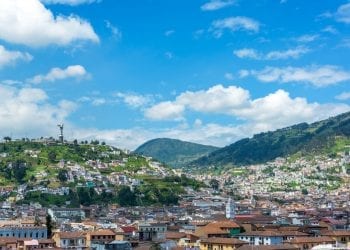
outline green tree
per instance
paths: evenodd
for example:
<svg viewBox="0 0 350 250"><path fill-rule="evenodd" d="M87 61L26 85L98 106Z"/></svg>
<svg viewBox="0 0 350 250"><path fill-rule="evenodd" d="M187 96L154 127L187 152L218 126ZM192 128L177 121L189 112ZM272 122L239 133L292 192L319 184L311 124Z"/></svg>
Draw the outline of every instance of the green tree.
<svg viewBox="0 0 350 250"><path fill-rule="evenodd" d="M48 238L50 238L52 234L53 224L52 218L51 218L50 214L47 214L46 218L46 222L47 232Z"/></svg>
<svg viewBox="0 0 350 250"><path fill-rule="evenodd" d="M117 195L118 203L122 206L131 206L136 205L136 194L131 191L129 186L122 186Z"/></svg>
<svg viewBox="0 0 350 250"><path fill-rule="evenodd" d="M57 155L55 151L49 151L48 156L48 158L51 163L55 163L56 161L56 159Z"/></svg>
<svg viewBox="0 0 350 250"><path fill-rule="evenodd" d="M60 180L60 182L66 182L68 179L68 171L65 169L60 169L58 173L58 180Z"/></svg>
<svg viewBox="0 0 350 250"><path fill-rule="evenodd" d="M11 137L7 136L6 136L3 138L5 142L10 142L12 140Z"/></svg>

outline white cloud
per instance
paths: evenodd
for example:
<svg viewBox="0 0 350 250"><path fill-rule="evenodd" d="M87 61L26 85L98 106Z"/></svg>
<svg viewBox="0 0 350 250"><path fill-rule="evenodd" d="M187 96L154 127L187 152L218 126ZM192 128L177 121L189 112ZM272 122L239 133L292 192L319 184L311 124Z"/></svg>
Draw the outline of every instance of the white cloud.
<svg viewBox="0 0 350 250"><path fill-rule="evenodd" d="M350 100L350 92L342 92L342 93L338 95L335 97L336 99L344 101L345 100Z"/></svg>
<svg viewBox="0 0 350 250"><path fill-rule="evenodd" d="M243 107L249 98L249 92L239 87L233 86L225 87L221 85L216 85L206 90L202 90L194 92L188 91L181 94L173 102L167 101L159 103L145 110L145 117L152 120L179 120L183 119L183 114L187 108L198 112L207 113L212 113L231 114L233 109Z"/></svg>
<svg viewBox="0 0 350 250"><path fill-rule="evenodd" d="M83 79L88 77L89 75L83 66L79 65L72 65L64 69L58 68L53 68L45 75L37 75L32 78L27 80L30 83L39 84L43 82L54 82L58 80L61 80L69 78L74 78L78 80Z"/></svg>
<svg viewBox="0 0 350 250"><path fill-rule="evenodd" d="M199 143L223 146L232 143L237 140L260 132L269 131L303 122L312 122L330 117L350 110L350 106L343 104L321 104L316 102L310 103L305 98L299 97L292 98L289 93L283 90L278 90L261 98L251 99L248 91L235 86L224 87L220 85L216 85L206 90L202 90L194 92L185 92L177 96L176 100L162 102L155 105L145 112L145 116L150 119L155 120L170 120L175 118L179 121L184 121L184 111L189 110L205 113L223 113L243 121L240 125L223 125L211 123L205 125L201 120L197 119L193 122L193 126L184 126L181 124L177 127L155 130L150 130L137 128L133 129L125 130L95 131L95 134L104 140L111 142L116 142L129 148L133 149L145 141L155 138L164 137L175 138ZM134 141L129 139L134 137Z"/></svg>
<svg viewBox="0 0 350 250"><path fill-rule="evenodd" d="M17 88L8 86L0 85L0 134L5 135L9 135L12 133L17 136L26 137L55 136L57 133L57 123L66 122L66 118L75 110L76 106L74 103L63 100L57 104L53 105L48 102L48 96L43 90L36 88Z"/></svg>
<svg viewBox="0 0 350 250"><path fill-rule="evenodd" d="M255 49L243 48L245 49L236 50L232 53L235 53L233 54L240 58L245 58L256 59L260 59L261 57Z"/></svg>
<svg viewBox="0 0 350 250"><path fill-rule="evenodd" d="M335 16L336 21L341 22L348 24L350 24L350 3L348 3L341 5L337 10L337 11L334 16Z"/></svg>
<svg viewBox="0 0 350 250"><path fill-rule="evenodd" d="M300 57L300 56L309 52L310 51L309 49L305 47L299 46L299 47L282 51L271 51L264 55L264 54L260 53L254 49L246 48L238 50L234 50L233 54L240 58L245 58L259 60L273 60L290 59L288 58L296 59Z"/></svg>
<svg viewBox="0 0 350 250"><path fill-rule="evenodd" d="M7 85L16 85L24 83L21 81L9 79L5 80L2 80L0 83L0 84Z"/></svg>
<svg viewBox="0 0 350 250"><path fill-rule="evenodd" d="M236 4L236 0L210 0L210 1L201 6L201 10L204 11L213 11L217 10L234 5Z"/></svg>
<svg viewBox="0 0 350 250"><path fill-rule="evenodd" d="M238 73L240 78L242 78L246 77L250 75L250 71L248 70L242 69L244 70L240 70Z"/></svg>
<svg viewBox="0 0 350 250"><path fill-rule="evenodd" d="M317 35L305 34L307 35L303 35L299 37L296 37L295 39L296 41L302 43L307 43L312 42L318 39L319 37L319 35L315 34Z"/></svg>
<svg viewBox="0 0 350 250"><path fill-rule="evenodd" d="M273 60L286 59L290 58L295 59L299 58L300 56L305 54L309 52L310 51L308 48L302 47L298 47L294 49L290 49L283 51L272 51L265 55L266 60Z"/></svg>
<svg viewBox="0 0 350 250"><path fill-rule="evenodd" d="M117 27L113 25L107 20L105 20L106 26L111 32L113 36L116 40L120 40L122 37L122 33Z"/></svg>
<svg viewBox="0 0 350 250"><path fill-rule="evenodd" d="M330 25L326 26L323 30L322 28L322 32L324 32L332 34L338 34L338 30L337 29Z"/></svg>
<svg viewBox="0 0 350 250"><path fill-rule="evenodd" d="M260 28L260 23L254 19L242 16L238 16L236 17L231 17L223 19L216 20L212 22L212 24L210 28L210 30L214 35L216 38L220 38L225 30L228 30L232 32L241 30L243 31L258 32Z"/></svg>
<svg viewBox="0 0 350 250"><path fill-rule="evenodd" d="M149 95L142 95L130 93L126 93L119 92L114 94L114 96L118 98L121 98L124 103L130 107L135 108L142 108L149 104L154 99Z"/></svg>
<svg viewBox="0 0 350 250"><path fill-rule="evenodd" d="M167 38L168 37L174 34L175 32L175 30L168 30L164 32L164 34Z"/></svg>
<svg viewBox="0 0 350 250"><path fill-rule="evenodd" d="M1 0L0 9L0 39L4 40L11 43L22 44L35 47L51 45L68 45L76 41L88 40L95 42L99 42L99 39L89 22L85 21L78 17L73 15L66 17L59 15L55 17L51 11L45 8L45 6L38 0Z"/></svg>
<svg viewBox="0 0 350 250"><path fill-rule="evenodd" d="M276 67L266 67L260 71L251 71L244 76L253 75L259 80L263 82L279 82L284 83L295 82L308 83L313 85L317 87L323 87L336 84L345 81L350 80L350 72L342 70L342 69L336 66L328 65L323 66L311 66L303 68L293 67L286 67L282 68Z"/></svg>
<svg viewBox="0 0 350 250"><path fill-rule="evenodd" d="M101 0L40 0L42 3L47 4L56 4L69 5L74 6L82 4L90 4L96 2L101 2Z"/></svg>
<svg viewBox="0 0 350 250"><path fill-rule="evenodd" d="M175 103L180 104L184 106L193 110L205 113L231 113L231 110L245 106L249 97L249 92L240 87L233 86L225 87L221 85L216 85L206 90L202 90L194 92L188 91L183 93L177 97Z"/></svg>
<svg viewBox="0 0 350 250"><path fill-rule="evenodd" d="M185 109L183 105L171 102L169 101L165 101L167 102L162 102L151 107L147 109L146 109L144 114L146 118L153 120L182 120L183 118L183 113Z"/></svg>
<svg viewBox="0 0 350 250"><path fill-rule="evenodd" d="M27 62L32 60L33 58L29 53L25 53L17 51L12 51L6 50L6 48L4 46L0 45L0 69L5 66L10 65L14 65L16 62L21 61L25 61Z"/></svg>

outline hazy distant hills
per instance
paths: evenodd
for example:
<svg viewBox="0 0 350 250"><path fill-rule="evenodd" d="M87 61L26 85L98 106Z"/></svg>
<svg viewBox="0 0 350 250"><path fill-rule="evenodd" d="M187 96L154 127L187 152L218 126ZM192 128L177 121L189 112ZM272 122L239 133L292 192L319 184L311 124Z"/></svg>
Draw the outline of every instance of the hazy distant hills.
<svg viewBox="0 0 350 250"><path fill-rule="evenodd" d="M154 139L147 142L142 145L135 150L135 153L140 154L146 156L152 157L170 166L175 167L181 167L185 166L189 163L218 149L217 147L210 146L204 145L173 139L163 138L158 139Z"/></svg>
<svg viewBox="0 0 350 250"><path fill-rule="evenodd" d="M221 166L235 166L262 163L272 160L278 157L288 156L299 152L304 153L318 153L328 151L337 147L350 144L350 111L343 114L321 121L310 124L304 123L271 132L262 133L255 135L251 138L242 139L230 145L215 151L192 162L190 165L194 167Z"/></svg>

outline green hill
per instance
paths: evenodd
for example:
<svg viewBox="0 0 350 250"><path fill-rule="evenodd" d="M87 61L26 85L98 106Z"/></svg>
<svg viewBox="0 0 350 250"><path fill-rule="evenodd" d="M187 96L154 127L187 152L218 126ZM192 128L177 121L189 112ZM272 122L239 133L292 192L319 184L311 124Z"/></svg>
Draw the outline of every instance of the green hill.
<svg viewBox="0 0 350 250"><path fill-rule="evenodd" d="M217 147L203 145L174 139L162 138L148 141L136 149L135 153L154 158L164 163L173 167L181 167L186 165L192 161L208 154L218 149Z"/></svg>
<svg viewBox="0 0 350 250"><path fill-rule="evenodd" d="M186 193L185 187L191 187L197 189L205 184L184 175L175 175L173 170L157 162L135 154L130 154L121 150L96 141L82 143L74 142L62 144L56 141L34 140L25 139L21 140L12 140L7 136L2 143L0 140L0 185L7 190L0 195L0 201L8 201L20 204L24 203L37 202L46 207L54 206L61 206L78 207L82 205L117 203L122 206L147 205L164 205L177 204L181 195Z"/></svg>
<svg viewBox="0 0 350 250"><path fill-rule="evenodd" d="M326 153L335 153L340 146L350 145L350 111L349 112L321 121L310 124L303 123L271 132L262 133L255 135L251 138L242 139L230 145L215 151L190 163L191 167L226 166L239 166L252 164L263 163L274 159L277 157L283 157L299 153L303 154Z"/></svg>

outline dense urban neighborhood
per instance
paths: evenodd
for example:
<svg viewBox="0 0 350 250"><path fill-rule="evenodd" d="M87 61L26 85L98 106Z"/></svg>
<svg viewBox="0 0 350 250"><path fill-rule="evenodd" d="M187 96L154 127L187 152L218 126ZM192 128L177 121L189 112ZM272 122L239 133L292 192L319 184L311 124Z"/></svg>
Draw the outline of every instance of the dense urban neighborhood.
<svg viewBox="0 0 350 250"><path fill-rule="evenodd" d="M191 249L210 250L253 249L348 249L350 245L350 164L349 147L344 147L337 153L326 155L280 157L267 163L233 168L218 168L213 166L205 171L182 168L173 169L153 159L105 145L97 141L85 142L66 142L43 138L35 140L11 140L7 138L0 145L1 186L0 231L0 244L3 249Z"/></svg>

